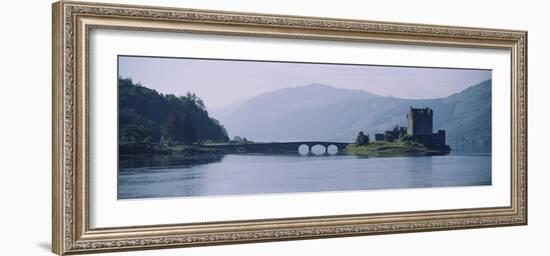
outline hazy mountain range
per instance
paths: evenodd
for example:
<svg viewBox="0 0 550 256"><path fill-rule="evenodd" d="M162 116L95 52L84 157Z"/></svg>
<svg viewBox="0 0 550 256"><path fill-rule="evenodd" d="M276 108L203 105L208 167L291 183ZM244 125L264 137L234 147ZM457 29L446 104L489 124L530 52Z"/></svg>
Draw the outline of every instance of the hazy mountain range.
<svg viewBox="0 0 550 256"><path fill-rule="evenodd" d="M410 106L415 107L431 107L434 111L434 130L445 129L447 133L447 142L454 151L491 152L491 79L444 98L416 100L381 96L365 91L336 88L329 85L315 84L282 89L262 94L247 100L240 100L223 108L210 111L226 128L230 136L239 136L256 141L291 141L314 140L352 142L359 131L367 131L373 138L375 133L390 129L395 125L406 126L406 114Z"/></svg>

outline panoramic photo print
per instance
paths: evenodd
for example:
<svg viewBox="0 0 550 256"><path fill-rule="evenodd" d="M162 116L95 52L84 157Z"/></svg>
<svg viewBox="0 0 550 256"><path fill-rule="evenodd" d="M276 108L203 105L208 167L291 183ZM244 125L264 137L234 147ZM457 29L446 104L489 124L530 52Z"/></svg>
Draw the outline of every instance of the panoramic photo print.
<svg viewBox="0 0 550 256"><path fill-rule="evenodd" d="M492 71L484 69L466 69L435 67L413 67L323 63L315 63L135 56L118 56L118 199L249 195L287 193L322 192L491 185L491 103Z"/></svg>

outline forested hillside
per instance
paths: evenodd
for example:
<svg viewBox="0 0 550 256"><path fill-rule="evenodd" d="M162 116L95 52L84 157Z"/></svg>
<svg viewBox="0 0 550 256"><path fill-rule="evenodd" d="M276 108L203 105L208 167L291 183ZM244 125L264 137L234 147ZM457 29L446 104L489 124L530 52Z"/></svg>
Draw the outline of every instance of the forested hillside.
<svg viewBox="0 0 550 256"><path fill-rule="evenodd" d="M166 141L178 142L189 144L200 142L224 142L228 141L227 133L222 125L216 120L210 117L205 107L204 103L197 95L188 92L185 96L176 96L171 94L163 95L154 90L133 82L130 78L119 78L118 83L118 111L119 141L122 143L160 142L161 138Z"/></svg>

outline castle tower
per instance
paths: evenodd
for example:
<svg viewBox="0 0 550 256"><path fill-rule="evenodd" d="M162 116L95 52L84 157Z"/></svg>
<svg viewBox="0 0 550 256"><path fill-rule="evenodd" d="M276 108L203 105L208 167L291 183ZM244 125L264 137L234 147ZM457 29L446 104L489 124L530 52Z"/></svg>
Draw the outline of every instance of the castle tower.
<svg viewBox="0 0 550 256"><path fill-rule="evenodd" d="M414 108L411 106L409 111L407 114L407 134L412 136L423 135L432 135L433 129L433 110L429 108Z"/></svg>

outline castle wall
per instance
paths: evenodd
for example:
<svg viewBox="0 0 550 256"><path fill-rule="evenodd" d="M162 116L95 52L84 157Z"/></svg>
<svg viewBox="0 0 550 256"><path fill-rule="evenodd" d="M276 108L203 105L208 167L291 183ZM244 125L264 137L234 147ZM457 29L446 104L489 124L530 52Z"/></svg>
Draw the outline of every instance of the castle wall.
<svg viewBox="0 0 550 256"><path fill-rule="evenodd" d="M434 137L436 137L439 143L439 144L444 145L446 145L446 134L445 130L438 130L438 133L434 133Z"/></svg>
<svg viewBox="0 0 550 256"><path fill-rule="evenodd" d="M433 112L430 108L416 109L411 107L407 115L407 134L412 136L419 135L432 135L433 131Z"/></svg>
<svg viewBox="0 0 550 256"><path fill-rule="evenodd" d="M382 135L382 133L375 134L376 141L382 141L380 140L391 141L401 139L406 134L412 137L406 138L407 141L411 139L424 145L429 148L437 148L444 149L446 147L446 134L445 130L439 130L434 133L433 130L433 110L429 108L413 108L411 106L407 115L407 127L404 127L396 125L392 130L385 131Z"/></svg>

